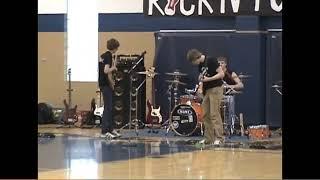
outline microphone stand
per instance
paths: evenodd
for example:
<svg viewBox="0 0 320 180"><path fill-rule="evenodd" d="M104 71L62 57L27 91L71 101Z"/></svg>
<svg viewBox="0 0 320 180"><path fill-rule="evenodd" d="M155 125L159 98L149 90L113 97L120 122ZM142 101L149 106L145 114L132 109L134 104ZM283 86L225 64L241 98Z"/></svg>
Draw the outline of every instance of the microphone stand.
<svg viewBox="0 0 320 180"><path fill-rule="evenodd" d="M135 119L133 121L135 128L136 135L140 134L138 132L138 130L139 122L143 124L144 126L144 123L140 120L138 118L138 98L139 90L141 87L146 81L146 79L144 79L144 80L138 87L134 89L134 93L133 94L135 97ZM129 129L131 129L132 118L131 111L131 107L130 108L129 117L130 122L129 123ZM130 85L130 89L132 89L132 81L131 79ZM131 98L130 96L130 107L131 105L132 101L131 102Z"/></svg>
<svg viewBox="0 0 320 180"><path fill-rule="evenodd" d="M141 57L135 65L129 70L128 74L130 74L132 70L134 70L139 63L145 58L143 57Z"/></svg>
<svg viewBox="0 0 320 180"><path fill-rule="evenodd" d="M134 70L137 65L144 59L144 55L146 52L145 50L140 57L140 58L136 64L130 69L128 73L130 74L132 70Z"/></svg>
<svg viewBox="0 0 320 180"><path fill-rule="evenodd" d="M277 92L282 96L282 92L278 89L281 88L280 85L279 87L274 87Z"/></svg>

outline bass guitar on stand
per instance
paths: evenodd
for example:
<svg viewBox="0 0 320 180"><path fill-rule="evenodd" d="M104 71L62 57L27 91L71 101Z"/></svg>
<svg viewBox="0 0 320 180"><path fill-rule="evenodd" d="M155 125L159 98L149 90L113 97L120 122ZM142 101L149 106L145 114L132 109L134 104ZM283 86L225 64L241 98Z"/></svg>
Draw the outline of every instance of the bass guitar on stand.
<svg viewBox="0 0 320 180"><path fill-rule="evenodd" d="M99 89L96 91L97 95L97 102L95 106L94 115L94 124L97 126L99 126L101 123L103 115L104 107L102 104L101 98L102 98L101 94L101 90Z"/></svg>
<svg viewBox="0 0 320 180"><path fill-rule="evenodd" d="M63 119L64 125L62 127L67 126L70 128L72 124L73 127L77 120L78 120L77 113L77 105L75 105L72 109L71 92L74 90L71 87L71 68L69 68L68 71L68 85L69 85L67 90L68 92L68 104L65 98L63 101L63 103L65 107L64 117ZM57 127L60 128L62 128L61 127Z"/></svg>
<svg viewBox="0 0 320 180"><path fill-rule="evenodd" d="M154 73L155 68L153 67L152 67L148 70L149 74L146 76L152 78L152 88L153 92L152 95L153 99L151 104L150 100L147 101L148 110L147 121L146 119L147 124L151 124L152 129L153 127L153 125L156 124L161 124L162 120L162 115L160 114L160 110L161 110L160 106L156 108L155 102L154 89L154 81L155 71ZM153 129L152 132L154 132Z"/></svg>

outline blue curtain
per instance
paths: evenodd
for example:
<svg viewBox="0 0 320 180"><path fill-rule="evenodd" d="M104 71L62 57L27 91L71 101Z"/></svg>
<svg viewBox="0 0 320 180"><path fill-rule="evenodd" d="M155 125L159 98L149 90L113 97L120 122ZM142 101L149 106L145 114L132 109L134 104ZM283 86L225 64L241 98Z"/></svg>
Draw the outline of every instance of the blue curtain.
<svg viewBox="0 0 320 180"><path fill-rule="evenodd" d="M205 54L211 56L226 56L229 60L229 67L238 73L242 72L252 76L244 81L245 87L242 94L236 96L236 114L244 113L244 120L246 124L265 124L265 76L266 44L266 38L264 34L256 33L215 32L181 32L173 33L155 32L155 38L156 50L155 52L154 67L156 67L156 71L160 73L154 80L154 86L155 104L160 106L162 115L165 120L169 118L169 103L167 91L169 84L165 81L173 78L165 74L167 72L172 72L177 69L188 75L180 80L188 85L180 86L178 96L183 95L185 88L192 89L197 83L198 71L197 67L188 62L186 58L187 51L192 48L198 49Z"/></svg>

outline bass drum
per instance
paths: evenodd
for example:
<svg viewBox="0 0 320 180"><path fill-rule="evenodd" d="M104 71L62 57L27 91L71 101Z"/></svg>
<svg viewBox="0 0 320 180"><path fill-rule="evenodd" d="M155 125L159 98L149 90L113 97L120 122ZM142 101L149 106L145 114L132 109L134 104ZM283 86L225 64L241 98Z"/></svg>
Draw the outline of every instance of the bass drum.
<svg viewBox="0 0 320 180"><path fill-rule="evenodd" d="M185 104L179 104L181 105L177 105L173 110L171 114L171 123L173 131L178 135L183 136L189 136L193 134L196 130L199 124L199 122L196 110L192 106Z"/></svg>

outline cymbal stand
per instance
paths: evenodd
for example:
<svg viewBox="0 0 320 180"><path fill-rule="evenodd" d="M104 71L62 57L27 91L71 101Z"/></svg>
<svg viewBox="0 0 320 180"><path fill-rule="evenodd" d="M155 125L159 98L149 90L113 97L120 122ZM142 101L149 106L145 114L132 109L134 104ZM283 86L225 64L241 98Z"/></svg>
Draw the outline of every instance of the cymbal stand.
<svg viewBox="0 0 320 180"><path fill-rule="evenodd" d="M138 118L138 98L139 90L141 87L146 81L146 79L144 79L144 81L133 91L137 94L133 94L135 97L135 108L136 106L135 113L135 120L134 118L133 122L135 126L135 131L138 136L138 130L139 124L140 122L143 126L145 124L139 119ZM130 109L130 113L129 116L131 120L131 112L132 112ZM130 105L131 103L131 97L130 99Z"/></svg>
<svg viewBox="0 0 320 180"><path fill-rule="evenodd" d="M227 84L223 79L224 96L226 97L225 100L226 100L224 106L223 105L224 121L224 125L225 125L224 129L228 131L228 134L233 135L235 131L235 124L236 120L239 120L235 113L235 105L234 98L235 100L235 95L231 95L234 94L232 93L237 91L230 87L228 87L229 89L227 90ZM228 111L226 110L227 108L228 105ZM229 125L229 129L228 127Z"/></svg>
<svg viewBox="0 0 320 180"><path fill-rule="evenodd" d="M230 133L228 126L228 124L227 120L228 122L227 109L227 105L228 101L227 103L226 99L224 99L222 109L223 107L223 129L226 134L227 137L228 135L229 137Z"/></svg>
<svg viewBox="0 0 320 180"><path fill-rule="evenodd" d="M235 128L235 123L236 119L238 119L234 111L236 109L234 109L235 107L234 96L231 96L230 100L229 98L229 112L231 120L230 133L231 135L234 134Z"/></svg>
<svg viewBox="0 0 320 180"><path fill-rule="evenodd" d="M167 135L170 129L171 125L171 121L170 121L172 109L173 109L172 107L172 103L173 83L171 83L168 85L168 89L166 93L168 94L169 110L169 112L168 119L161 125L165 127L166 131L166 135Z"/></svg>
<svg viewBox="0 0 320 180"><path fill-rule="evenodd" d="M172 107L172 93L173 93L174 105L173 107L176 107L178 104L178 96L177 98L178 92L178 85L177 83L173 83L168 86L171 87L170 94L169 101L170 105L169 116L168 120L163 124L167 123L169 125L166 128L166 135L167 135L169 131L172 127L171 122L171 113L173 108ZM177 77L174 78L177 79ZM173 88L173 92L172 91Z"/></svg>
<svg viewBox="0 0 320 180"><path fill-rule="evenodd" d="M178 102L178 96L177 98L178 92L178 85L176 84L174 84L173 89L173 93L174 103L174 107L177 106Z"/></svg>

